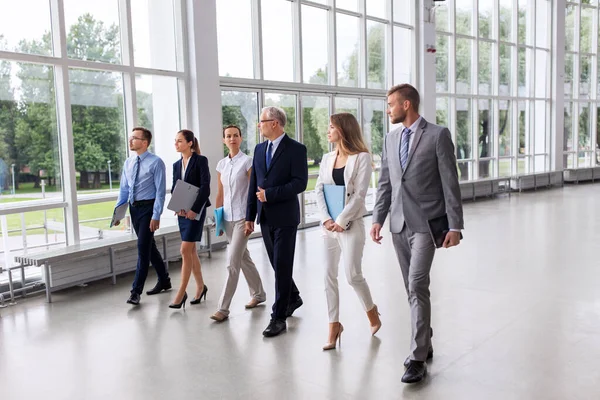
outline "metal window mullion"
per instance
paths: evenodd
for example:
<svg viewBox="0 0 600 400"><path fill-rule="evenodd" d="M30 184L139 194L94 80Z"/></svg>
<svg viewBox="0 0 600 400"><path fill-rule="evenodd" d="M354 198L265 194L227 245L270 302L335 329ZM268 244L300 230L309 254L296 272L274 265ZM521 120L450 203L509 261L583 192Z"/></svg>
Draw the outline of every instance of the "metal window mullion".
<svg viewBox="0 0 600 400"><path fill-rule="evenodd" d="M386 71L386 81L384 84L385 87L390 87L395 84L394 77L394 62L393 64L394 56L396 51L395 46L394 34L393 15L393 5L391 0L386 0L386 10L388 14L388 20L385 31L386 33L386 47L385 51L386 59L385 65ZM412 61L414 62L414 58Z"/></svg>
<svg viewBox="0 0 600 400"><path fill-rule="evenodd" d="M178 91L180 108L180 128L184 126L193 126L192 115L192 102L187 89L191 81L189 55L190 53L188 41L184 38L188 38L187 13L187 9L181 0L175 1L175 8L176 42L177 59L182 61L177 67L184 73L184 78L177 79L178 85Z"/></svg>
<svg viewBox="0 0 600 400"><path fill-rule="evenodd" d="M80 240L76 177L73 128L69 82L69 65L67 53L67 43L66 26L63 0L50 0L50 7L54 51L60 58L60 62L54 66L55 94L57 121L59 128L59 152L61 161L63 197L67 205L64 209L65 223L65 236L67 245L79 244Z"/></svg>
<svg viewBox="0 0 600 400"><path fill-rule="evenodd" d="M451 94L456 94L456 43L457 39L456 30L456 18L455 1L454 0L451 2L452 6L447 7L448 13L449 28L448 45L448 92ZM454 106L454 112L456 112L456 106ZM451 132L455 132L454 128Z"/></svg>
<svg viewBox="0 0 600 400"><path fill-rule="evenodd" d="M298 1L292 5L292 20L293 44L294 66L294 79L296 82L303 83L303 60L302 37L302 22L301 9L302 5L300 1Z"/></svg>
<svg viewBox="0 0 600 400"><path fill-rule="evenodd" d="M511 101L509 109L510 115L511 136L510 139L511 155L513 158L511 162L511 173L516 175L517 171L517 166L515 162L518 156L520 143L518 118L519 120L519 100L514 100L516 101Z"/></svg>
<svg viewBox="0 0 600 400"><path fill-rule="evenodd" d="M475 40L470 40L471 46L471 75L470 77L471 85L470 95L479 93L478 77L479 69L478 57L479 51L477 38L479 25L478 14L478 2L474 0L471 18L472 20L471 33L475 33ZM470 178L475 179L479 179L479 160L480 156L479 145L479 126L480 122L479 117L479 98L470 96L472 114L471 122L472 128L471 143L473 151L472 157L474 161L472 169L472 175Z"/></svg>
<svg viewBox="0 0 600 400"><path fill-rule="evenodd" d="M329 13L328 20L328 49L329 55L328 59L329 63L328 74L328 81L330 85L334 86L338 86L337 67L337 48L336 27L337 21L335 9L335 4L336 0L331 0L331 9L327 12Z"/></svg>
<svg viewBox="0 0 600 400"><path fill-rule="evenodd" d="M367 25L365 0L360 0L359 5L359 10L362 14L359 18L359 46L358 75L358 87L364 88L368 88L368 55L368 42Z"/></svg>
<svg viewBox="0 0 600 400"><path fill-rule="evenodd" d="M127 71L122 74L123 79L124 101L125 110L124 111L126 123L126 132L128 132L137 125L137 97L135 87L135 75L136 73L134 65L135 59L132 39L133 35L132 21L131 0L119 0L119 7L122 12L120 12L121 34L122 40L125 40L123 50L123 61L127 67ZM126 146L126 151L129 149Z"/></svg>
<svg viewBox="0 0 600 400"><path fill-rule="evenodd" d="M253 52L254 74L254 79L264 79L263 62L263 54L262 31L262 15L261 11L262 7L261 0L251 0L251 16L252 22L253 44Z"/></svg>

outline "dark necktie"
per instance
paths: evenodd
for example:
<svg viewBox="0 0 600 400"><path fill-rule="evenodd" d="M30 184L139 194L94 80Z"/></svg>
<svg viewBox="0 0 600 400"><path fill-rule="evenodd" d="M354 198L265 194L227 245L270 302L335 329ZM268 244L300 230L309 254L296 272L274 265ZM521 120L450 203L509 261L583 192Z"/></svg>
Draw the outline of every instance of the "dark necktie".
<svg viewBox="0 0 600 400"><path fill-rule="evenodd" d="M272 158L272 152L273 144L270 140L269 142L266 155L266 163L267 169L269 169L271 164Z"/></svg>
<svg viewBox="0 0 600 400"><path fill-rule="evenodd" d="M403 170L405 170L408 159L409 150L410 136L412 133L409 128L405 128L402 133L400 152L400 159L401 165Z"/></svg>
<svg viewBox="0 0 600 400"><path fill-rule="evenodd" d="M132 204L135 200L135 188L139 174L141 160L139 156L138 156L133 168L133 179L130 191L129 203L131 203Z"/></svg>

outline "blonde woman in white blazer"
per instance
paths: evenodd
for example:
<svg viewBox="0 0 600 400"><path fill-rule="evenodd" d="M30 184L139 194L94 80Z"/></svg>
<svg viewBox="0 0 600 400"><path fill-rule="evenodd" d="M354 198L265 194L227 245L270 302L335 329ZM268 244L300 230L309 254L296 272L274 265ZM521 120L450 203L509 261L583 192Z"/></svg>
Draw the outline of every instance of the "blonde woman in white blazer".
<svg viewBox="0 0 600 400"><path fill-rule="evenodd" d="M363 217L366 213L365 199L369 185L372 172L372 158L364 141L357 119L350 113L340 113L331 116L327 136L329 142L335 144L335 150L323 156L316 186L317 201L322 223L326 254L325 289L327 299L329 316L329 339L323 350L336 349L336 343L341 337L343 327L339 320L338 265L342 257L347 281L353 287L367 314L373 336L379 330L381 323L377 307L373 302L369 287L362 273L362 258L366 236ZM344 185L346 190L346 199L345 206L335 221L329 214L324 194L324 186L329 184Z"/></svg>

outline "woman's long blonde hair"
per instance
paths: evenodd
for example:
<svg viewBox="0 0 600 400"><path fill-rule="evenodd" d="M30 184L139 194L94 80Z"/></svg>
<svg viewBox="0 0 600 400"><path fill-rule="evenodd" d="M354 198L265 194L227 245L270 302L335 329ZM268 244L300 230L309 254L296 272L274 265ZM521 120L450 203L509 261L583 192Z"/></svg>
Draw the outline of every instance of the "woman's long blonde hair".
<svg viewBox="0 0 600 400"><path fill-rule="evenodd" d="M364 140L359 123L353 114L349 113L339 113L331 115L330 120L331 124L341 132L341 139L336 146L338 151L340 151L345 154L350 155L357 154L363 152L369 152L368 148L365 143Z"/></svg>

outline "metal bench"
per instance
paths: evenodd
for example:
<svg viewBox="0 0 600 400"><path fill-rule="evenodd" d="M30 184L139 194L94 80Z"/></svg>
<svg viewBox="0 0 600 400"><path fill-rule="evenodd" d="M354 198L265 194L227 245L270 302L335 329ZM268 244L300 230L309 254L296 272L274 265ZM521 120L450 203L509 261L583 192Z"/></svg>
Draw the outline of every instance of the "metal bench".
<svg viewBox="0 0 600 400"><path fill-rule="evenodd" d="M564 182L574 183L578 183L584 181L590 181L594 182L596 179L600 179L600 167L596 166L596 167L581 168L573 169L566 169L563 171L564 177Z"/></svg>
<svg viewBox="0 0 600 400"><path fill-rule="evenodd" d="M14 302L15 292L20 291L25 294L27 289L36 288L45 289L47 302L52 302L52 292L97 280L108 278L112 278L112 283L115 284L117 275L136 270L137 252L137 238L134 233L130 235L75 245L50 251L27 255L14 257L15 265L8 268L9 286L11 302ZM180 259L180 247L181 241L178 226L171 226L157 230L154 235L160 252L168 267L168 261ZM25 285L25 268L30 266L42 268L42 280ZM211 258L211 232L212 224L205 224L205 244L198 247L198 253L207 253ZM13 285L12 270L21 269L21 288L15 289Z"/></svg>

